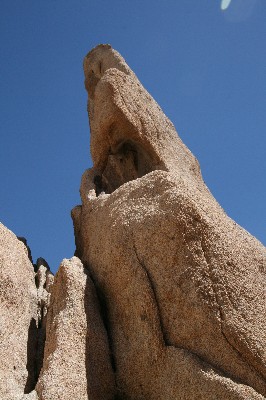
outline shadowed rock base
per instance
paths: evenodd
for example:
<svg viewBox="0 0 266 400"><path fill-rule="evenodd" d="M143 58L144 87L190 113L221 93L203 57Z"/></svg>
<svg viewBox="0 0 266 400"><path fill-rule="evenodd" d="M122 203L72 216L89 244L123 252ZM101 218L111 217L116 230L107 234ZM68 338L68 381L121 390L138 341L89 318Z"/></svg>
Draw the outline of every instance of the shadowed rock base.
<svg viewBox="0 0 266 400"><path fill-rule="evenodd" d="M79 259L75 257L69 260L63 260L55 277L51 298L51 302L48 315L46 333L46 341L43 368L36 389L41 400L69 399L93 399L97 400L114 398L114 375L111 367L109 350L106 333L100 315L99 307L94 286L91 280Z"/></svg>

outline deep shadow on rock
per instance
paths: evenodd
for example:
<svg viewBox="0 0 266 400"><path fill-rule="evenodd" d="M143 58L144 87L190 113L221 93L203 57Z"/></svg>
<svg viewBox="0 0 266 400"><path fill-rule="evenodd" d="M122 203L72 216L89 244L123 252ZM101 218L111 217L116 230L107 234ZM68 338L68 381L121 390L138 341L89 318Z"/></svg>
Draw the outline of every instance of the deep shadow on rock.
<svg viewBox="0 0 266 400"><path fill-rule="evenodd" d="M28 373L27 381L26 382L24 392L25 394L29 394L34 389L38 379L37 357L38 347L37 349L38 343L38 327L36 323L36 320L32 318L30 323L28 332L27 349L27 362L26 366Z"/></svg>
<svg viewBox="0 0 266 400"><path fill-rule="evenodd" d="M51 295L51 301L47 321L45 350L43 368L36 389L41 400L54 400L60 398L60 400L78 398L79 400L91 398L96 400L105 399L114 399L114 377L111 366L108 342L106 332L100 314L99 306L94 286L85 268L76 256L69 260L63 260L56 275Z"/></svg>

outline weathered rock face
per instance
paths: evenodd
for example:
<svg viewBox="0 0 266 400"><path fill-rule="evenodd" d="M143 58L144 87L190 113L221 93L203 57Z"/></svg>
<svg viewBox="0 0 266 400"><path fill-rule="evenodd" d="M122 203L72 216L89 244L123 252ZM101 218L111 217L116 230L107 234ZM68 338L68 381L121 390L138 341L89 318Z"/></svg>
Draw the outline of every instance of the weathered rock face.
<svg viewBox="0 0 266 400"><path fill-rule="evenodd" d="M108 45L101 45L91 51L84 60L85 84L89 94L88 106L91 130L91 150L94 166L83 174L81 186L82 205L72 210L78 255L91 272L95 284L104 302L118 396L124 399L262 399L266 394L266 319L265 283L266 254L265 247L226 216L204 184L197 161L177 136L175 129L156 103L141 85L120 55Z"/></svg>
<svg viewBox="0 0 266 400"><path fill-rule="evenodd" d="M45 260L40 257L33 267L29 248L25 240L16 236L0 224L0 400L160 400L213 400L266 399L266 309L265 288L266 252L265 247L230 219L216 202L203 182L197 160L180 140L173 126L153 99L145 90L120 55L108 45L100 45L89 53L84 61L85 83L89 96L88 108L91 128L91 150L94 166L83 174L80 191L83 204L72 210L78 257L63 261L54 279Z"/></svg>
<svg viewBox="0 0 266 400"><path fill-rule="evenodd" d="M40 400L53 400L57 399L64 400L77 399L81 400L89 399L98 400L114 398L115 383L110 358L107 336L100 314L99 306L94 286L91 280L79 259L75 257L63 261L56 275L51 295L51 299L46 328L46 341L43 368L36 389Z"/></svg>
<svg viewBox="0 0 266 400"><path fill-rule="evenodd" d="M28 251L24 244L10 231L0 223L0 398L4 400L10 400L21 399L24 393L27 393L34 388L35 382L35 371L34 367L37 324L37 293L34 278L35 277L33 266L28 257Z"/></svg>
<svg viewBox="0 0 266 400"><path fill-rule="evenodd" d="M38 258L36 264L36 274L35 278L37 289L37 299L38 307L37 311L38 323L37 351L36 372L37 377L39 377L43 362L45 341L46 341L46 328L47 316L48 308L50 303L51 289L53 285L54 281L54 277L46 261L42 258Z"/></svg>

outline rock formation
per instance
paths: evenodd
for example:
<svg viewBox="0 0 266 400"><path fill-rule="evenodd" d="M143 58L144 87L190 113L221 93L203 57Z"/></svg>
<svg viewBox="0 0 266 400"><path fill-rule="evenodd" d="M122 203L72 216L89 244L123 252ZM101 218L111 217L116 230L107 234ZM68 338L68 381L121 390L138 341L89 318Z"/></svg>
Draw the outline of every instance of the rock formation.
<svg viewBox="0 0 266 400"><path fill-rule="evenodd" d="M99 306L94 286L87 272L78 258L74 257L69 260L63 260L56 275L52 293L47 323L45 351L43 369L36 389L41 400L51 400L56 399L65 400L76 399L80 400L91 399L99 400L103 399L110 400L114 398L115 388L114 376L111 365L107 336L100 315Z"/></svg>
<svg viewBox="0 0 266 400"><path fill-rule="evenodd" d="M0 398L4 400L113 400L202 400L266 399L266 310L265 287L266 251L264 246L228 217L213 197L203 182L198 162L178 137L174 127L157 104L146 91L120 55L108 45L100 45L91 51L84 59L85 86L88 92L88 108L91 132L91 149L93 167L83 174L80 190L82 204L72 210L76 244L76 256L62 262L54 280L44 259L38 259L34 272L29 250L6 228L1 228L0 309L0 355L2 362L0 369Z"/></svg>
<svg viewBox="0 0 266 400"><path fill-rule="evenodd" d="M73 214L78 255L90 271L96 286L105 300L108 329L118 392L125 399L242 399L261 398L266 395L265 320L265 278L266 256L265 247L231 220L217 203L203 182L197 160L180 140L172 124L130 70L121 56L109 46L105 45L93 49L84 60L85 83L89 96L88 107L91 131L91 150L94 166L83 174L81 186L82 206L73 210Z"/></svg>
<svg viewBox="0 0 266 400"><path fill-rule="evenodd" d="M38 323L37 354L36 377L38 378L42 367L44 354L44 349L46 338L46 326L48 307L50 303L51 289L54 282L54 277L50 270L49 266L45 260L42 257L38 258L35 266L36 272L35 280L37 289L37 301L38 307L37 311Z"/></svg>
<svg viewBox="0 0 266 400"><path fill-rule="evenodd" d="M31 385L34 380L30 356L34 350L28 347L28 341L36 329L37 313L36 290L34 279L34 273L32 265L28 257L28 251L24 244L11 232L1 224L0 229L0 329L0 399L20 399L22 396L26 387Z"/></svg>
<svg viewBox="0 0 266 400"><path fill-rule="evenodd" d="M44 259L33 268L30 250L25 239L21 237L17 237L0 223L0 361L0 400L35 400L37 395L33 390L36 384L39 372L42 365L43 352L45 337L45 331L42 327L44 319L42 309L47 309L49 302L48 292L50 288L47 281L52 282L51 274L48 266ZM47 293L46 298L43 292ZM43 294L41 295L41 285ZM42 296L42 305L40 300ZM35 282L39 288L37 289Z"/></svg>

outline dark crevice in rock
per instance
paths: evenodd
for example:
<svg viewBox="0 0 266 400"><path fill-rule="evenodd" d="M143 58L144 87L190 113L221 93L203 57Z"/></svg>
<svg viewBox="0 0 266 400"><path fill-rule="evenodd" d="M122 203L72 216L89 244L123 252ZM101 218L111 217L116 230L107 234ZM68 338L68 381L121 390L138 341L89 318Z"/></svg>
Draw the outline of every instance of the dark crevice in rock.
<svg viewBox="0 0 266 400"><path fill-rule="evenodd" d="M36 263L37 273L36 271L37 283L36 285L37 289L38 311L38 334L37 355L36 353L37 361L37 375L39 376L43 363L45 342L46 340L46 328L47 314L49 305L50 297L50 291L53 284L54 277L50 270L50 268L48 264L44 258L41 257L37 259Z"/></svg>
<svg viewBox="0 0 266 400"><path fill-rule="evenodd" d="M45 329L40 321L38 322L32 318L28 333L27 356L27 367L28 375L27 380L24 391L25 394L29 394L35 387L37 383L41 369L43 364L45 339L46 339Z"/></svg>
<svg viewBox="0 0 266 400"><path fill-rule="evenodd" d="M94 279L88 266L84 263L83 263L86 273L91 280L95 289L95 291L99 307L99 311L101 319L103 323L107 338L109 350L109 354L110 364L115 378L116 380L116 362L113 349L113 343L110 325L109 318L108 303L106 297L101 289L97 283ZM86 356L86 370L87 388L87 392L90 393L90 388L93 378L91 374L91 365L89 362L90 360ZM88 309L87 304L89 303L88 299L88 294L91 289L88 285L88 281L87 281L84 300L85 310L87 320L87 324L90 323L90 315L88 315ZM86 340L86 354L90 354L90 342ZM117 397L117 392L113 400L118 400L123 398ZM118 388L115 388L116 393Z"/></svg>
<svg viewBox="0 0 266 400"><path fill-rule="evenodd" d="M104 325L106 332L108 340L110 352L110 359L113 371L115 373L117 369L116 367L116 363L113 348L113 343L111 330L109 318L108 303L106 297L101 289L97 284L91 275L90 276L90 277L94 285L99 304L100 311L100 315ZM88 268L87 271L89 271Z"/></svg>
<svg viewBox="0 0 266 400"><path fill-rule="evenodd" d="M114 398L114 400L128 400L128 396L127 398L124 394L121 394L117 393Z"/></svg>
<svg viewBox="0 0 266 400"><path fill-rule="evenodd" d="M46 294L48 294L46 290L47 280L47 274L52 275L48 264L44 258L39 257L34 265L30 249L25 238L17 236L17 239L25 245L27 249L29 259L32 264L35 274L35 283L37 291L37 313L36 317L31 319L28 330L27 351L27 362L26 366L28 373L28 375L24 390L24 394L28 394L35 388L43 362L45 340L46 336L46 315L48 304L48 298L44 298L42 291L44 290ZM40 272L40 268L44 268L42 272ZM46 308L46 312L44 312L44 308Z"/></svg>
<svg viewBox="0 0 266 400"><path fill-rule="evenodd" d="M136 247L134 241L133 242L133 249L139 264L146 274L148 281L150 285L151 290L153 294L154 301L156 306L158 319L159 320L160 328L162 334L162 338L165 345L165 346L169 346L169 344L166 338L166 333L165 333L163 324L162 319L160 314L160 310L159 303L157 297L156 290L155 286L151 277L151 275L144 263L140 258L136 249Z"/></svg>
<svg viewBox="0 0 266 400"><path fill-rule="evenodd" d="M39 373L38 374L37 361L37 357L36 357L38 345L38 328L36 320L32 318L30 324L28 331L27 352L27 363L26 367L28 372L28 375L24 391L25 394L29 394L34 389L37 382Z"/></svg>
<svg viewBox="0 0 266 400"><path fill-rule="evenodd" d="M109 149L109 153L106 160L105 166L101 175L96 175L94 179L95 188L97 196L103 193L110 194L125 183L141 177L156 169L156 164L147 152L143 149L141 145L136 143L131 140L126 140L119 143L115 149Z"/></svg>
<svg viewBox="0 0 266 400"><path fill-rule="evenodd" d="M82 259L82 255L84 246L83 245L81 238L80 230L81 224L82 206L78 205L71 210L71 216L73 223L74 232L75 248L74 256L78 257L81 261Z"/></svg>
<svg viewBox="0 0 266 400"><path fill-rule="evenodd" d="M31 320L28 332L27 357L27 366L28 376L24 391L25 394L29 394L36 386L43 363L45 342L46 338L46 316L49 303L49 294L50 288L53 282L53 275L50 271L49 266L45 259L39 257L33 266L35 273L35 283L37 291L37 316Z"/></svg>
<svg viewBox="0 0 266 400"><path fill-rule="evenodd" d="M94 180L96 196L98 196L102 193L105 193L106 192L106 188L104 184L103 185L102 176L100 175L96 175L94 178Z"/></svg>
<svg viewBox="0 0 266 400"><path fill-rule="evenodd" d="M43 365L44 354L44 350L46 338L46 323L44 323L44 319L47 317L43 315L43 310L41 310L41 317L39 321L38 322L37 341L36 358L36 384Z"/></svg>

